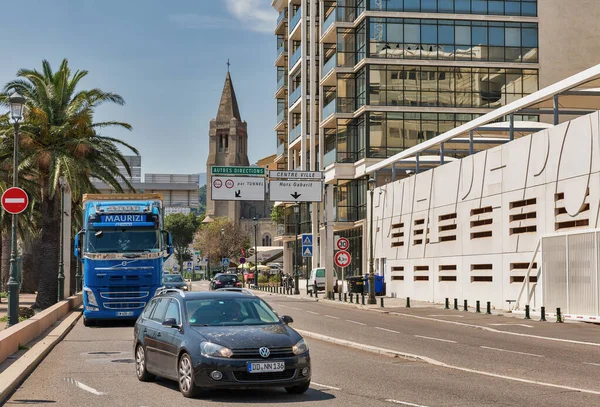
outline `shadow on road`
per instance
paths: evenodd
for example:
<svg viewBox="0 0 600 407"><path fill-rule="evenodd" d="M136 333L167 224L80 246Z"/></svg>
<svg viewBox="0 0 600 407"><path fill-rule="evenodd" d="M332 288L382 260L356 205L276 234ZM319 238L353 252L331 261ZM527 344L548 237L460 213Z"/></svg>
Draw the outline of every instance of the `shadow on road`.
<svg viewBox="0 0 600 407"><path fill-rule="evenodd" d="M97 320L99 321L94 321L94 325L87 327L91 329L100 328L115 328L130 327L134 327L136 320Z"/></svg>
<svg viewBox="0 0 600 407"><path fill-rule="evenodd" d="M252 403L271 404L325 401L335 399L334 395L311 388L304 394L300 395L290 395L282 388L274 388L272 389L254 389L214 390L203 392L198 399L202 400L233 404L238 403L245 404ZM177 382L159 378L155 383L165 388L170 389L179 393Z"/></svg>

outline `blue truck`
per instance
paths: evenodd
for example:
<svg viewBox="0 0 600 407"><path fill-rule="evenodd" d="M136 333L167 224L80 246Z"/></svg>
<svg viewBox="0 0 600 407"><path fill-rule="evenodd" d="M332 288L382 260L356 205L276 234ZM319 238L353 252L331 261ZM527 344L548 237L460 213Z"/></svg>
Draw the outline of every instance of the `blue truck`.
<svg viewBox="0 0 600 407"><path fill-rule="evenodd" d="M135 319L139 316L147 302L151 299L162 285L163 263L173 253L171 235L164 230L164 212L161 194L86 194L83 198L83 228L75 237L75 255L83 265L83 285L84 325L89 326L100 320Z"/></svg>

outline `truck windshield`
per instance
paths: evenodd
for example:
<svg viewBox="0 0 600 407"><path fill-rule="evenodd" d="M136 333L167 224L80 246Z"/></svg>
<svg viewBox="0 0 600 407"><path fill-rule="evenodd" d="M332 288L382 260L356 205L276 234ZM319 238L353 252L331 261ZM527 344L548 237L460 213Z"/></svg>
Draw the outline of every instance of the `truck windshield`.
<svg viewBox="0 0 600 407"><path fill-rule="evenodd" d="M89 253L117 253L140 252L156 252L160 251L160 246L159 231L153 228L127 229L103 229L97 230L89 230L86 234L86 240L85 251Z"/></svg>

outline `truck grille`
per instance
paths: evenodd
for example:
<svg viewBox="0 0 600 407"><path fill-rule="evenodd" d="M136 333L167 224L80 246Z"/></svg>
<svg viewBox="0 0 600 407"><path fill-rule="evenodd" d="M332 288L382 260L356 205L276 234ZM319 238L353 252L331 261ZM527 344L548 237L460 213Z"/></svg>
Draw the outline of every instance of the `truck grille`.
<svg viewBox="0 0 600 407"><path fill-rule="evenodd" d="M144 308L144 307L146 303L144 302L109 302L103 304L104 308L109 309L116 309L120 310L127 309L127 310L138 309Z"/></svg>
<svg viewBox="0 0 600 407"><path fill-rule="evenodd" d="M132 291L122 292L113 291L109 292L100 292L101 298L106 299L142 299L148 296L149 292L147 291Z"/></svg>
<svg viewBox="0 0 600 407"><path fill-rule="evenodd" d="M233 372L234 377L238 381L265 381L284 380L288 380L292 379L295 375L296 369L288 369L281 372L254 373L244 372Z"/></svg>
<svg viewBox="0 0 600 407"><path fill-rule="evenodd" d="M258 348L247 348L243 349L233 349L233 354L230 358L239 358L254 359L252 358L265 359L260 356ZM270 352L268 359L286 357L293 357L294 355L291 347L279 347L275 348L269 348Z"/></svg>

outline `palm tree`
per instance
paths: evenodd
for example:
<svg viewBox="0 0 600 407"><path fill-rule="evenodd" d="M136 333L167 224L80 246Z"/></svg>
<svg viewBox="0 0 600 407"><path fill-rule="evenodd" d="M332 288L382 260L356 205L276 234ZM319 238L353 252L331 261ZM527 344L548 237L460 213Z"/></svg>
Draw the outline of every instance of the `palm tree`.
<svg viewBox="0 0 600 407"><path fill-rule="evenodd" d="M46 59L42 63L42 71L22 69L16 74L20 78L5 84L4 95L17 91L27 99L26 112L20 135L22 154L20 169L37 173L36 185L40 192L41 224L41 242L38 254L41 260L41 270L35 307L45 308L57 302L57 280L59 253L60 209L59 179L62 178L75 197L95 190L90 179L91 175L108 184L117 191L122 191L121 183L126 184L128 188L133 189L126 177L119 172L118 164L124 165L130 175L129 166L118 146L126 147L137 154L137 150L123 141L99 134L100 130L109 127L117 127L132 130L128 123L113 121L95 123L93 119L96 108L105 103L125 104L123 98L116 94L96 89L76 91L77 85L89 73L84 70L72 73L65 58L55 73ZM4 128L5 135L13 134L11 128ZM6 95L0 101L6 105Z"/></svg>

